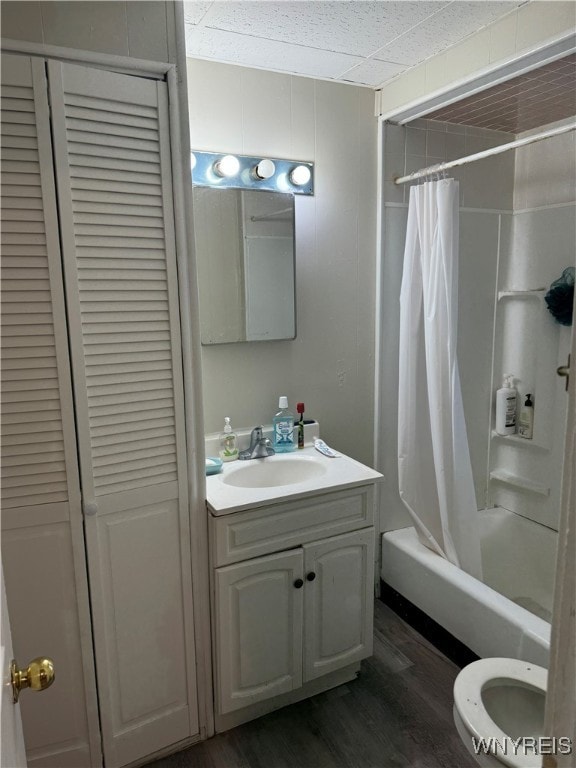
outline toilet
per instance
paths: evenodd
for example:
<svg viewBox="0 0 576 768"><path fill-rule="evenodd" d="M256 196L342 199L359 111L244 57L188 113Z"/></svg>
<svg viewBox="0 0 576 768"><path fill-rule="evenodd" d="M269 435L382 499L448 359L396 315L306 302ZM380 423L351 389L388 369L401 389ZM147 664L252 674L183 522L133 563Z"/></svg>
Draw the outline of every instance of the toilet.
<svg viewBox="0 0 576 768"><path fill-rule="evenodd" d="M485 658L474 662L463 668L457 677L454 686L454 719L459 735L478 765L487 767L504 766L511 768L540 768L544 751L551 740L543 739L544 713L547 678L547 669L529 662L505 658Z"/></svg>

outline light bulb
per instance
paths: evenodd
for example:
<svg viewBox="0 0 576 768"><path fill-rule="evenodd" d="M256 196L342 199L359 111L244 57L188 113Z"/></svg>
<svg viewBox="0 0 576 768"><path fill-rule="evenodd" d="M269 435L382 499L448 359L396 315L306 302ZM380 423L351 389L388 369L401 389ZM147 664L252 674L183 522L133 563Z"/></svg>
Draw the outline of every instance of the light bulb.
<svg viewBox="0 0 576 768"><path fill-rule="evenodd" d="M289 175L290 180L294 185L301 186L306 184L310 181L311 177L311 172L308 167L303 165L299 165L292 170Z"/></svg>
<svg viewBox="0 0 576 768"><path fill-rule="evenodd" d="M214 164L214 170L216 174L222 177L231 177L236 175L241 167L239 161L234 155L226 155Z"/></svg>
<svg viewBox="0 0 576 768"><path fill-rule="evenodd" d="M269 179L274 175L276 168L274 162L268 159L262 159L254 168L254 175L257 179L262 180Z"/></svg>

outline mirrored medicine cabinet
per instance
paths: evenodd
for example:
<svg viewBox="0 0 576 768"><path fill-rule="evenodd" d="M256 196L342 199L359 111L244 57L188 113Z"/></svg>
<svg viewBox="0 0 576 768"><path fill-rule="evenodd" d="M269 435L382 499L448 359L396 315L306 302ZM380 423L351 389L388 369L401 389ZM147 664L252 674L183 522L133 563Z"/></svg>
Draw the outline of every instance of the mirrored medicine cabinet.
<svg viewBox="0 0 576 768"><path fill-rule="evenodd" d="M294 199L293 194L255 190L228 189L194 186L193 193L195 241L199 283L201 340L204 345L251 341L264 341L296 338L295 306Z"/></svg>

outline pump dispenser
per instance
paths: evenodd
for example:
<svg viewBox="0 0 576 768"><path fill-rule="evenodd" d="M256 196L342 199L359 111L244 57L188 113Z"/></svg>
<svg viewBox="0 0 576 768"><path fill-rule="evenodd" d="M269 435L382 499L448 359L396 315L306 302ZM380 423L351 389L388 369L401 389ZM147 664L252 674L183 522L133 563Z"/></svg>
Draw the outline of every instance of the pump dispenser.
<svg viewBox="0 0 576 768"><path fill-rule="evenodd" d="M502 387L496 391L496 432L501 435L507 435L514 434L516 430L517 396L517 391L514 386L514 377L510 374L505 374Z"/></svg>
<svg viewBox="0 0 576 768"><path fill-rule="evenodd" d="M525 402L520 411L520 415L518 421L518 435L527 439L532 439L533 435L533 430L534 408L531 394L527 394Z"/></svg>
<svg viewBox="0 0 576 768"><path fill-rule="evenodd" d="M235 461L238 457L237 436L232 430L230 422L230 417L225 417L225 424L224 429L220 436L220 445L219 456L223 462Z"/></svg>

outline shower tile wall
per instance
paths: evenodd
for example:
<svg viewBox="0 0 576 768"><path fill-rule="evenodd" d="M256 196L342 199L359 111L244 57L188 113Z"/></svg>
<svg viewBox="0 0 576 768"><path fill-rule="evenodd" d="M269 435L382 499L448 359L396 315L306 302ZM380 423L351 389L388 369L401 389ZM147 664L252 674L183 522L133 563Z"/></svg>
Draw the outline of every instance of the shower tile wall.
<svg viewBox="0 0 576 768"><path fill-rule="evenodd" d="M491 408L492 336L499 242L511 228L513 201L514 157L508 153L454 170L453 176L460 181L461 214L460 219L459 337L458 350L462 389L478 507L485 507L489 435L487 416ZM381 490L382 530L390 530L410 524L398 494L396 458L398 375L398 347L399 297L406 226L409 185L395 186L392 178L426 166L482 150L512 140L510 134L418 119L406 127L386 125L384 161L383 242L384 258L381 283L383 314L383 364L381 372L379 411L382 419L379 469L386 475Z"/></svg>

